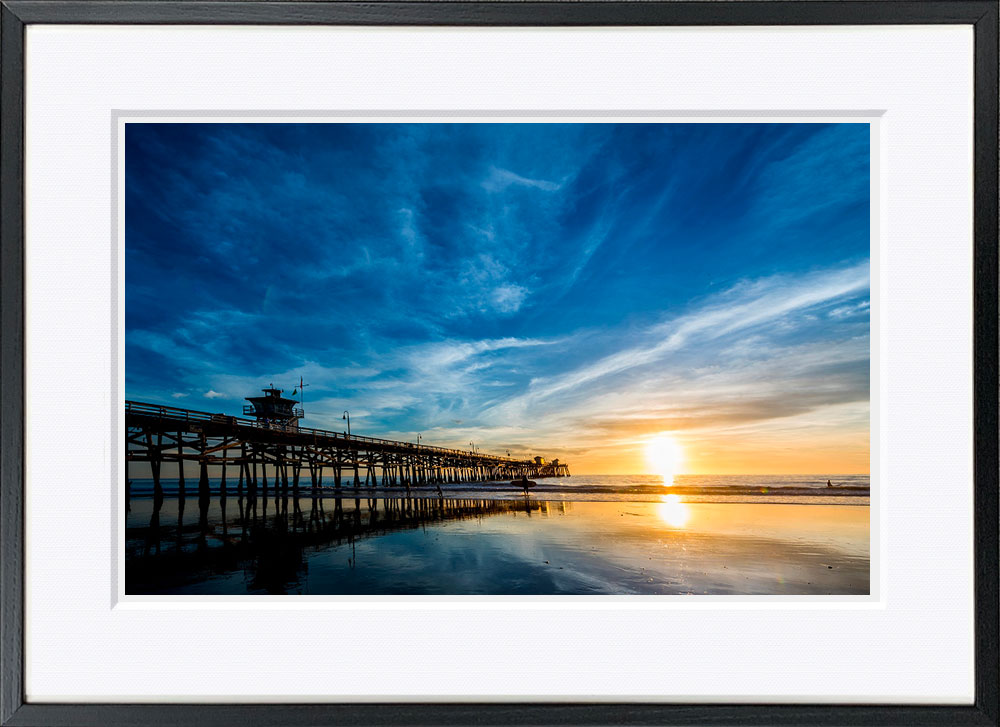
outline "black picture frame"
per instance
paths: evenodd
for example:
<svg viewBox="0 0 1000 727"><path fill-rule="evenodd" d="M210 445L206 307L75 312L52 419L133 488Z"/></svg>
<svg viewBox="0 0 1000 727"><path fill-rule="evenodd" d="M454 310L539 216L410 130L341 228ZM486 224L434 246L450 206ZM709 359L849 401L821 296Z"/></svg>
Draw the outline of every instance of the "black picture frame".
<svg viewBox="0 0 1000 727"><path fill-rule="evenodd" d="M847 0L642 1L524 2L363 2L272 0L0 0L0 247L0 318L2 325L0 360L0 618L0 725L342 725L477 724L630 725L663 724L738 725L998 725L998 434L998 121L998 2L991 0ZM24 107L25 29L31 24L199 24L507 26L658 25L667 26L965 24L974 27L974 372L975 704L967 706L777 704L507 703L270 704L31 704L24 701L24 314Z"/></svg>

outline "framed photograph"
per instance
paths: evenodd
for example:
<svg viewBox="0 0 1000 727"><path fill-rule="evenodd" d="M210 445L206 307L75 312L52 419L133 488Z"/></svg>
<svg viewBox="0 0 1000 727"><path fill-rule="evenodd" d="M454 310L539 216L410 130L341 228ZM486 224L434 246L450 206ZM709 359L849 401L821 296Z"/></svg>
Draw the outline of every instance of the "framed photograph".
<svg viewBox="0 0 1000 727"><path fill-rule="evenodd" d="M998 724L997 2L966 2L211 2L6 0L2 9L2 579L0 724Z"/></svg>

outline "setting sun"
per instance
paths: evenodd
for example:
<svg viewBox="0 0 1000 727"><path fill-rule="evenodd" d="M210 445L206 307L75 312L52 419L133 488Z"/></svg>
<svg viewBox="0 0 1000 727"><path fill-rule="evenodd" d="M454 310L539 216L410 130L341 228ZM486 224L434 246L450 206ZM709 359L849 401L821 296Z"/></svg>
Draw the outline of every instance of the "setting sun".
<svg viewBox="0 0 1000 727"><path fill-rule="evenodd" d="M673 485L673 476L679 473L684 461L683 449L673 436L666 434L658 436L647 443L645 449L646 457L653 473L663 476L665 485Z"/></svg>

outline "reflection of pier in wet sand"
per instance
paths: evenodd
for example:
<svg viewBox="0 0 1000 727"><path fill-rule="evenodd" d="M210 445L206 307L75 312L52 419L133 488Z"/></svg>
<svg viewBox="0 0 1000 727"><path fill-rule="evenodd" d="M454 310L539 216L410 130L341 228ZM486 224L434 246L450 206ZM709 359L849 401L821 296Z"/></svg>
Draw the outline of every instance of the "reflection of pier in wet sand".
<svg viewBox="0 0 1000 727"><path fill-rule="evenodd" d="M211 580L216 575L239 573L250 591L282 593L301 578L307 551L353 544L362 539L449 522L521 512L528 514L549 509L548 503L525 499L521 501L432 497L297 497L279 493L273 497L244 496L232 497L189 496L133 498L126 535L126 581L128 594L168 592L181 585ZM148 513L148 525L139 525Z"/></svg>

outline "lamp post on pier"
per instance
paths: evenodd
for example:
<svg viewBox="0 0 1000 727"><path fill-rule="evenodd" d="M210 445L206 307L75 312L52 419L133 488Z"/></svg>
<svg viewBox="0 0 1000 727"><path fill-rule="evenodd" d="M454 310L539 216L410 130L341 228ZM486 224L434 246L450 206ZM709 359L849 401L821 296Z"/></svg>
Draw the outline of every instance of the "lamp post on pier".
<svg viewBox="0 0 1000 727"><path fill-rule="evenodd" d="M345 410L341 420L346 420L347 424L347 435L349 439L351 435L350 428L350 419L349 412Z"/></svg>

